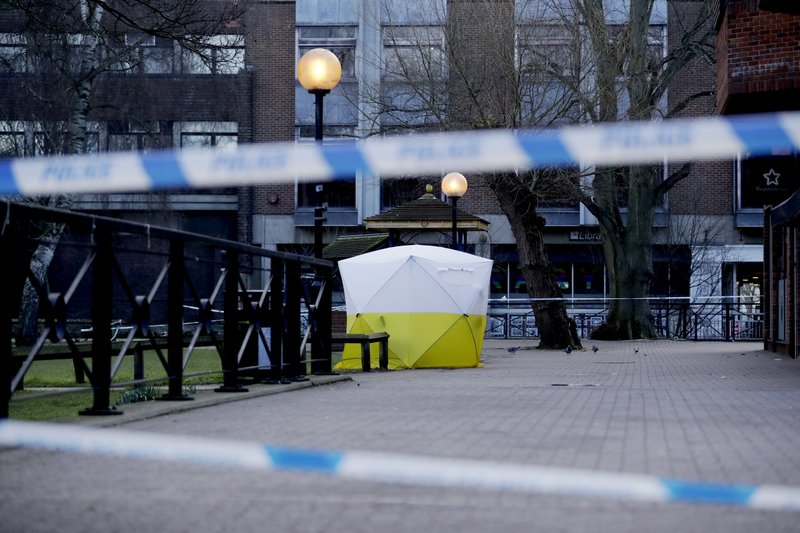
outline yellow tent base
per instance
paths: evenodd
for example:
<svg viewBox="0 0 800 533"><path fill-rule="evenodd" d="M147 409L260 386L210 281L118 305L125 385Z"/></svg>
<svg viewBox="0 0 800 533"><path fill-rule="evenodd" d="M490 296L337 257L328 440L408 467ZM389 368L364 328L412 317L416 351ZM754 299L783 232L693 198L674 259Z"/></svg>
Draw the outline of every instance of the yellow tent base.
<svg viewBox="0 0 800 533"><path fill-rule="evenodd" d="M424 368L452 368L481 366L480 358L486 321L485 315L465 315L445 313L366 313L347 317L347 333L359 333L388 332L390 336L389 341L389 369ZM361 370L361 358L360 347L356 345L345 345L341 362L336 365L335 370ZM373 344L370 354L372 368L378 367L379 347Z"/></svg>

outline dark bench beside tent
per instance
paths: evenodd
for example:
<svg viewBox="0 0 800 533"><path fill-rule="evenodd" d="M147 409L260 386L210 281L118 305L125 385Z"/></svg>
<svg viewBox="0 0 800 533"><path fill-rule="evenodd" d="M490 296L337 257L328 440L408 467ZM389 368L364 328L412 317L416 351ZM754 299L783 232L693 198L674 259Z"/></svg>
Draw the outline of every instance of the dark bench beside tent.
<svg viewBox="0 0 800 533"><path fill-rule="evenodd" d="M353 333L349 334L343 333L333 333L331 339L333 343L352 344L356 343L361 345L361 351L362 369L365 373L371 371L370 354L370 345L374 342L379 342L379 366L381 370L388 370L388 344L389 334L385 332L374 332L376 333L363 334Z"/></svg>

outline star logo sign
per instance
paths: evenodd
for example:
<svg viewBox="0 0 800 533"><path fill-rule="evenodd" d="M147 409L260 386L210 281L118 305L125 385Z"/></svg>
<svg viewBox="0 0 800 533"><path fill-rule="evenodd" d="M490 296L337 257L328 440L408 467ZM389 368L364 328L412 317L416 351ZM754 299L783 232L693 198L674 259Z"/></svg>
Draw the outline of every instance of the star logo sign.
<svg viewBox="0 0 800 533"><path fill-rule="evenodd" d="M778 186L779 184L778 180L781 174L775 172L774 169L770 168L769 172L762 175L766 180L766 185L768 186L773 185Z"/></svg>

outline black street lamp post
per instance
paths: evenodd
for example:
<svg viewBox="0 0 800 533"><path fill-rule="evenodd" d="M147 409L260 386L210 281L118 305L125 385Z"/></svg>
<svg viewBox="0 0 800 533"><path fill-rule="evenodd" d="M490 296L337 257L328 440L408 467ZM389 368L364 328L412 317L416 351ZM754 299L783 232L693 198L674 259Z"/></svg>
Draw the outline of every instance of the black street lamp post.
<svg viewBox="0 0 800 533"><path fill-rule="evenodd" d="M300 59L297 66L298 79L303 87L315 96L315 141L321 144L323 137L323 99L332 89L336 87L341 77L341 65L336 55L326 49L316 48L305 53ZM321 258L322 254L323 229L325 196L323 183L316 183L315 188L314 231L314 257Z"/></svg>
<svg viewBox="0 0 800 533"><path fill-rule="evenodd" d="M457 172L451 172L444 176L441 183L442 190L445 195L452 200L452 232L451 249L458 249L457 228L457 200L466 193L468 187L468 183L465 177L461 174Z"/></svg>

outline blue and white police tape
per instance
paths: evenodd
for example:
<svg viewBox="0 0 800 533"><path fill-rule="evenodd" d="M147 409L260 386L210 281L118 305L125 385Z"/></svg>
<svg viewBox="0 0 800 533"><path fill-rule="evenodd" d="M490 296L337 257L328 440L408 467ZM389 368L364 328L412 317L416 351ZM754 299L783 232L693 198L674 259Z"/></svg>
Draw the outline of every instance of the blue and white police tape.
<svg viewBox="0 0 800 533"><path fill-rule="evenodd" d="M70 425L7 421L0 422L0 445L20 446L149 460L161 460L262 470L283 470L322 474L345 478L388 483L595 497L636 501L703 503L750 507L762 509L800 511L800 487L769 485L733 485L691 482L630 473L614 473L552 467L353 451L346 452L299 449L242 442L162 435L111 429L95 429Z"/></svg>
<svg viewBox="0 0 800 533"><path fill-rule="evenodd" d="M146 153L108 153L89 155L0 160L0 195L47 195L63 193L135 192L175 188L194 188L297 181L306 182L350 178L359 172L382 177L441 174L454 170L461 172L509 171L552 166L612 165L734 158L739 154L766 155L800 150L800 112L778 114L616 123L534 131L491 130L376 137L357 143L325 145L299 143L243 144L236 151L194 150Z"/></svg>

